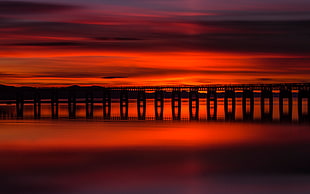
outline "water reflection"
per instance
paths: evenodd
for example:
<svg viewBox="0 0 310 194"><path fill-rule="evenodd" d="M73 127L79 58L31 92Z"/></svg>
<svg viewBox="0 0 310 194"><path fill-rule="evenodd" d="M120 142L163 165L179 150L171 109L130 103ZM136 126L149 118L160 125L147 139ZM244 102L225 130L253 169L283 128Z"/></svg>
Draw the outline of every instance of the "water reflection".
<svg viewBox="0 0 310 194"><path fill-rule="evenodd" d="M310 193L310 166L310 133L309 122L309 89L303 94L301 89L298 94L284 88L275 94L270 88L262 88L259 95L243 87L242 96L232 88L228 87L218 93L210 87L207 93L201 93L193 89L185 92L175 89L168 92L157 90L150 94L143 91L134 91L134 96L130 97L130 92L117 89L117 98L112 98L110 92L102 92L95 97L89 92L79 94L71 92L60 95L50 96L50 92L44 97L32 93L11 101L4 98L0 103L0 187L4 193L46 193L50 194L71 193L196 193L226 194L231 193Z"/></svg>
<svg viewBox="0 0 310 194"><path fill-rule="evenodd" d="M0 152L1 156L0 165L0 186L3 193L56 193L173 193L201 193L222 194L234 192L241 193L308 193L310 189L309 183L310 179L309 152L310 131L308 124L302 124L226 122L170 121L127 121L75 120L32 120L0 120Z"/></svg>

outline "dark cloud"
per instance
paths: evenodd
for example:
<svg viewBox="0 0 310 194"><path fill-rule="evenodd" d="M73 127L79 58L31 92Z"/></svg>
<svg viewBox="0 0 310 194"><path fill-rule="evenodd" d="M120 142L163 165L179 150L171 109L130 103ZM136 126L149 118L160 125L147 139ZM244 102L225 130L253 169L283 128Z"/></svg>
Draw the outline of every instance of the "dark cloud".
<svg viewBox="0 0 310 194"><path fill-rule="evenodd" d="M85 73L81 72L61 72L55 71L53 72L43 72L38 74L34 74L31 76L36 77L49 77L66 78L94 78L99 77L103 74L99 72L89 72Z"/></svg>
<svg viewBox="0 0 310 194"><path fill-rule="evenodd" d="M274 10L272 10L274 11L261 9L262 10L220 10L212 11L213 15L201 16L188 16L184 17L184 16L181 18L189 18L201 20L216 21L223 21L227 20L232 21L256 21L260 20L269 21L275 21L296 20L294 21L301 20L309 20L310 18L310 14L309 10L299 11L292 9L286 11Z"/></svg>
<svg viewBox="0 0 310 194"><path fill-rule="evenodd" d="M51 12L55 12L68 10L77 8L77 6L59 4L49 3L28 2L23 1L1 1L0 4L0 14L37 14Z"/></svg>
<svg viewBox="0 0 310 194"><path fill-rule="evenodd" d="M292 73L298 71L302 73L310 72L309 66L310 62L310 57L308 58L301 57L295 58L283 57L282 59L281 57L277 58L271 58L267 57L265 58L255 58L255 60L251 63L254 65L256 65L256 67L266 71L275 70L279 71L279 72L284 70Z"/></svg>
<svg viewBox="0 0 310 194"><path fill-rule="evenodd" d="M128 78L126 77L111 76L107 76L105 77L101 77L104 79L111 79L124 78Z"/></svg>
<svg viewBox="0 0 310 194"><path fill-rule="evenodd" d="M272 81L274 79L270 78L259 78L256 80L261 81Z"/></svg>
<svg viewBox="0 0 310 194"><path fill-rule="evenodd" d="M96 37L92 39L95 39L93 40L110 41L131 41L140 40L144 40L139 38L123 37Z"/></svg>
<svg viewBox="0 0 310 194"><path fill-rule="evenodd" d="M73 46L82 45L82 44L75 42L28 42L30 43L25 43L13 44L11 45L18 46L48 46L46 47L51 46Z"/></svg>
<svg viewBox="0 0 310 194"><path fill-rule="evenodd" d="M14 74L2 73L0 71L0 77L6 78L4 77L16 76Z"/></svg>
<svg viewBox="0 0 310 194"><path fill-rule="evenodd" d="M191 41L184 40L188 42L188 47L196 48L204 50L208 50L234 52L253 52L276 53L284 53L305 54L310 52L310 48L306 45L310 45L310 28L306 27L310 25L310 21L254 21L250 22L246 21L234 21L230 22L226 21L227 22L199 22L202 26L219 28L223 30L216 33L196 35L192 37Z"/></svg>
<svg viewBox="0 0 310 194"><path fill-rule="evenodd" d="M106 79L129 78L138 78L157 77L176 76L199 75L206 75L204 76L213 75L217 75L221 76L226 75L243 75L258 76L262 77L260 81L267 81L263 76L271 77L276 74L279 75L301 75L310 74L310 70L298 69L284 69L280 71L271 71L268 69L265 70L261 69L251 68L247 70L197 70L183 69L161 68L155 68L139 67L107 66L102 67L97 67L93 70L91 66L86 73L83 73L82 70L78 72L57 72L59 71L42 72L37 74L33 74L32 77L46 77L69 78L99 78Z"/></svg>
<svg viewBox="0 0 310 194"><path fill-rule="evenodd" d="M68 41L52 43L47 41L42 43L32 42L26 44L24 39L20 44L15 39L11 46L77 46L71 49L89 50L144 51L156 52L157 51L185 51L189 50L202 51L256 53L304 54L308 55L310 51L310 28L308 28L310 21L282 21L276 22L272 21L238 22L234 21L230 22L198 22L193 21L185 24L196 25L202 28L218 29L214 32L203 31L195 34L178 33L178 31L168 32L160 30L161 26L166 26L170 23L156 23L155 28L149 28L142 26L145 24L137 25L117 25L113 26L107 25L82 24L76 23L46 22L21 22L6 24L0 24L0 28L5 29L13 29L17 28L21 30L10 33L11 38L14 34L25 36L32 36L34 40L37 35L49 37L68 37L68 39L82 38L84 42L76 42ZM0 32L0 35L5 36L7 32ZM155 23L149 23L149 27Z"/></svg>

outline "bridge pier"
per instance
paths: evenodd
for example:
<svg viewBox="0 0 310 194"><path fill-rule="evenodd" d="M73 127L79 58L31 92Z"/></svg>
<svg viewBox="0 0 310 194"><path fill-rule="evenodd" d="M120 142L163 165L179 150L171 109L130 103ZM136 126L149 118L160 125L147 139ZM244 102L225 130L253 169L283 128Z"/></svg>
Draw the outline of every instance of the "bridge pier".
<svg viewBox="0 0 310 194"><path fill-rule="evenodd" d="M279 102L279 106L280 120L283 121L291 121L292 119L292 93L291 88L287 87L282 87L281 89L280 87ZM288 105L284 104L284 100L287 99L288 103ZM285 106L288 106L286 110L285 111Z"/></svg>
<svg viewBox="0 0 310 194"><path fill-rule="evenodd" d="M86 118L89 119L94 117L97 99L102 98L104 119L111 119L112 98L120 98L120 116L121 119L128 119L130 113L129 101L133 94L137 101L137 117L140 121L146 119L147 110L146 106L148 94L145 92L154 91L155 113L155 119L160 120L164 119L164 113L165 93L169 91L169 99L171 93L171 103L172 119L177 120L182 120L182 96L183 89L189 97L189 119L199 119L199 100L200 92L206 92L207 120L217 120L218 106L217 98L223 94L224 98L224 112L226 120L234 120L237 113L237 97L242 103L240 107L242 111L243 120L253 120L256 112L256 107L254 106L256 91L261 89L261 120L273 120L274 107L278 105L273 105L274 100L273 96L279 97L279 115L277 113L275 119L286 120L291 120L298 117L300 121L310 121L310 83L298 83L296 84L269 84L229 85L225 86L221 85L199 86L194 87L190 86L186 86L176 87L172 86L118 87L83 87L76 86L65 88L43 88L9 87L2 87L0 99L2 104L2 110L0 114L11 114L11 116L18 118L24 118L29 111L24 111L30 104L33 108L32 117L37 119L41 117L46 103L51 104L51 117L56 120L61 113L60 104L68 104L68 117L76 119L80 103L86 106ZM294 96L298 90L298 106L295 114L293 104ZM244 91L241 99L237 95L236 91ZM11 102L14 106L12 111L11 108ZM272 93L276 90L276 94ZM7 103L7 107L3 106Z"/></svg>
<svg viewBox="0 0 310 194"><path fill-rule="evenodd" d="M68 99L68 113L69 119L75 119L76 117L76 92L72 90L70 92L69 90Z"/></svg>
<svg viewBox="0 0 310 194"><path fill-rule="evenodd" d="M189 96L189 109L190 119L193 120L198 120L199 118L199 95L198 91L190 91Z"/></svg>
<svg viewBox="0 0 310 194"><path fill-rule="evenodd" d="M57 119L59 115L59 102L58 91L56 90L52 92L51 97L51 107L52 119Z"/></svg>
<svg viewBox="0 0 310 194"><path fill-rule="evenodd" d="M128 118L128 108L129 104L128 97L128 91L126 90L122 90L120 93L120 114L121 120L127 120Z"/></svg>
<svg viewBox="0 0 310 194"><path fill-rule="evenodd" d="M271 87L266 87L261 90L261 120L265 120L272 121L273 117L273 92ZM268 105L268 108L264 107Z"/></svg>
<svg viewBox="0 0 310 194"><path fill-rule="evenodd" d="M163 120L164 106L164 92L162 90L159 90L155 91L155 116L156 120Z"/></svg>
<svg viewBox="0 0 310 194"><path fill-rule="evenodd" d="M298 95L298 120L302 122L307 121L309 122L310 120L310 89L309 87L305 87L305 88L300 89ZM305 106L307 112L305 114L303 111L303 107ZM304 101L308 104L304 105L303 105L303 101Z"/></svg>
<svg viewBox="0 0 310 194"><path fill-rule="evenodd" d="M23 92L21 91L17 91L16 96L16 115L17 119L19 119L23 118L24 106L24 101Z"/></svg>
<svg viewBox="0 0 310 194"><path fill-rule="evenodd" d="M181 118L181 92L180 90L176 90L172 92L171 100L172 108L172 114L173 120L180 120Z"/></svg>
<svg viewBox="0 0 310 194"><path fill-rule="evenodd" d="M138 119L141 120L145 120L146 116L146 96L145 91L138 91L137 101L137 105Z"/></svg>
<svg viewBox="0 0 310 194"><path fill-rule="evenodd" d="M39 119L41 116L41 99L40 94L39 92L35 92L34 97L33 104L34 102L34 117L35 119Z"/></svg>
<svg viewBox="0 0 310 194"><path fill-rule="evenodd" d="M217 118L217 96L216 89L212 89L214 88L210 89L209 88L207 95L207 119L210 120L216 120ZM210 111L213 110L212 112Z"/></svg>
<svg viewBox="0 0 310 194"><path fill-rule="evenodd" d="M224 103L225 119L226 120L235 120L236 103L236 101L235 92L233 88L228 88L225 90Z"/></svg>
<svg viewBox="0 0 310 194"><path fill-rule="evenodd" d="M111 91L107 89L103 90L103 118L106 119L110 119L111 117Z"/></svg>
<svg viewBox="0 0 310 194"><path fill-rule="evenodd" d="M254 118L254 93L252 89L246 89L244 90L243 91L242 104L243 116L243 120L253 120Z"/></svg>
<svg viewBox="0 0 310 194"><path fill-rule="evenodd" d="M85 97L86 109L86 117L87 119L91 119L93 118L94 108L94 104L93 91L91 90L87 91L86 91Z"/></svg>

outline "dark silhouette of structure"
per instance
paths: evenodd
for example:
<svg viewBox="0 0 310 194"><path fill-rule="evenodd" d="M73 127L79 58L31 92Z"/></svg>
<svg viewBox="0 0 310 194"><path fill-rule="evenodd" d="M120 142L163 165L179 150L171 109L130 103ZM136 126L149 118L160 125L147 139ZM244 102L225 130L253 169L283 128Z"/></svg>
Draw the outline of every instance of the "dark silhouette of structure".
<svg viewBox="0 0 310 194"><path fill-rule="evenodd" d="M128 118L128 107L129 103L128 96L128 91L126 90L122 90L120 93L120 116L122 120L127 120Z"/></svg>
<svg viewBox="0 0 310 194"><path fill-rule="evenodd" d="M59 116L58 111L59 113L59 98L57 89L56 89L52 91L51 96L51 111L52 117L53 119L57 119Z"/></svg>
<svg viewBox="0 0 310 194"><path fill-rule="evenodd" d="M92 119L93 118L94 106L94 101L93 92L90 88L87 92L86 90L85 99L86 114L86 118L88 119Z"/></svg>
<svg viewBox="0 0 310 194"><path fill-rule="evenodd" d="M299 121L310 121L310 88L308 87L301 87L298 93L298 115ZM305 112L303 111L303 107L305 108ZM305 104L303 103L304 101L305 103Z"/></svg>
<svg viewBox="0 0 310 194"><path fill-rule="evenodd" d="M155 116L156 120L161 120L163 119L164 107L164 92L162 90L158 90L156 91L155 92Z"/></svg>
<svg viewBox="0 0 310 194"><path fill-rule="evenodd" d="M102 101L103 105L103 118L106 119L110 119L111 117L111 91L108 89L104 89L103 92L103 103Z"/></svg>
<svg viewBox="0 0 310 194"><path fill-rule="evenodd" d="M35 119L39 119L41 116L41 97L39 92L37 90L34 95L34 101L33 99L34 107L34 117Z"/></svg>
<svg viewBox="0 0 310 194"><path fill-rule="evenodd" d="M216 120L217 118L217 95L216 88L210 88L207 93L207 116L208 120Z"/></svg>
<svg viewBox="0 0 310 194"><path fill-rule="evenodd" d="M235 120L236 103L236 99L235 92L234 88L230 87L228 87L225 91L224 102L225 118L225 120Z"/></svg>
<svg viewBox="0 0 310 194"><path fill-rule="evenodd" d="M199 116L199 95L198 90L192 90L194 91L190 91L189 96L189 111L190 119L193 120L198 120Z"/></svg>
<svg viewBox="0 0 310 194"><path fill-rule="evenodd" d="M145 91L141 90L143 91L139 91L137 97L137 105L138 119L141 120L145 120L146 118L146 96Z"/></svg>
<svg viewBox="0 0 310 194"><path fill-rule="evenodd" d="M23 118L24 106L24 102L23 93L20 89L18 92L17 90L16 97L16 117L19 118Z"/></svg>
<svg viewBox="0 0 310 194"><path fill-rule="evenodd" d="M298 99L298 115L299 121L310 121L310 83L305 84L286 84L252 85L219 85L192 87L188 86L180 87L112 87L108 88L100 87L81 87L75 86L64 88L29 88L23 87L19 88L13 87L0 87L0 102L16 103L15 116L20 119L24 117L24 107L25 103L33 103L34 118L38 119L41 118L41 105L44 103L50 103L51 109L51 117L55 119L59 118L59 108L60 104L67 103L68 107L68 118L73 119L77 118L77 103L85 103L85 117L91 120L94 116L94 103L102 103L103 115L103 119L111 119L112 99L119 99L120 107L120 119L126 120L129 119L128 111L129 103L129 99L136 99L137 105L137 116L139 120L146 120L146 113L147 99L154 98L155 120L164 120L164 106L165 98L171 98L172 119L181 121L182 99L188 96L189 110L189 119L194 120L199 120L199 99L206 99L207 117L208 120L217 120L218 98L224 98L224 108L225 120L235 120L236 114L236 98L242 98L242 110L243 120L254 121L254 97L260 97L261 115L261 120L271 121L273 118L274 98L279 98L279 117L281 121L291 121L293 113L293 102L294 94Z"/></svg>
<svg viewBox="0 0 310 194"><path fill-rule="evenodd" d="M283 86L280 88L279 99L279 106L280 120L283 121L291 121L292 119L292 107L293 102L292 97L292 92L290 87L288 86ZM286 103L285 101L286 99Z"/></svg>
<svg viewBox="0 0 310 194"><path fill-rule="evenodd" d="M180 120L181 118L181 91L179 90L176 90L172 91L171 99L172 111L172 116L173 120Z"/></svg>
<svg viewBox="0 0 310 194"><path fill-rule="evenodd" d="M76 117L76 98L77 98L75 89L71 89L69 90L68 91L68 109L69 119L75 119Z"/></svg>
<svg viewBox="0 0 310 194"><path fill-rule="evenodd" d="M243 90L242 101L243 121L244 120L253 120L254 116L254 93L252 89L250 88L248 88Z"/></svg>
<svg viewBox="0 0 310 194"><path fill-rule="evenodd" d="M263 87L261 90L261 119L263 120L267 120L271 121L273 118L273 92L272 87Z"/></svg>

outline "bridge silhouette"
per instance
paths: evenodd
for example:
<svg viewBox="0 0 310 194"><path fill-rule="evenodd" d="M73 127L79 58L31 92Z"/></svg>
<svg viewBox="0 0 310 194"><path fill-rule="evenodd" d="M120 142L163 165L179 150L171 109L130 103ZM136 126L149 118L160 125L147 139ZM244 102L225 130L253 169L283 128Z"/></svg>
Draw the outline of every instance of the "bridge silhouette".
<svg viewBox="0 0 310 194"><path fill-rule="evenodd" d="M43 88L21 87L0 87L0 103L5 104L15 104L16 118L24 118L24 104L33 104L33 117L37 119L41 118L41 104L50 104L51 108L51 117L55 119L59 118L59 104L68 104L68 118L75 119L77 110L77 103L85 103L85 118L90 119L94 118L94 103L102 103L102 118L107 120L112 118L111 114L112 106L112 99L119 99L120 107L120 120L129 120L128 106L129 108L129 99L136 99L137 107L137 118L140 120L146 120L146 99L154 99L154 119L159 120L164 120L164 99L171 99L172 120L181 120L182 99L188 98L189 105L189 120L199 120L199 113L200 99L205 98L207 110L207 120L216 120L218 109L218 98L224 98L224 106L225 120L235 120L236 112L236 98L242 98L242 110L243 120L254 120L254 98L257 97L261 99L260 103L261 111L261 120L269 121L273 120L273 107L274 97L279 97L279 112L281 121L288 121L292 120L293 108L293 97L298 98L298 121L310 121L310 83L296 83L294 84L250 84L228 85L190 86L161 86L155 87L151 86L137 87L83 87L75 86L59 88ZM5 110L0 115L5 115Z"/></svg>

